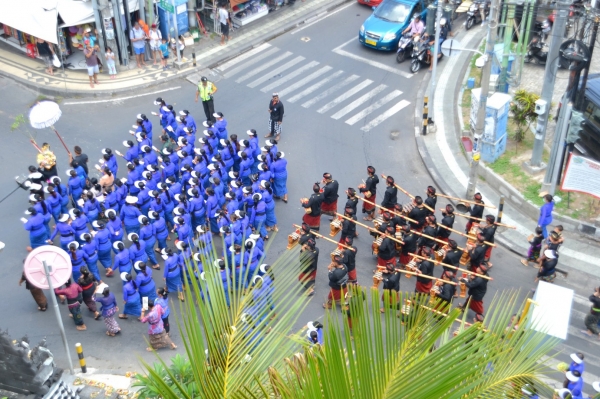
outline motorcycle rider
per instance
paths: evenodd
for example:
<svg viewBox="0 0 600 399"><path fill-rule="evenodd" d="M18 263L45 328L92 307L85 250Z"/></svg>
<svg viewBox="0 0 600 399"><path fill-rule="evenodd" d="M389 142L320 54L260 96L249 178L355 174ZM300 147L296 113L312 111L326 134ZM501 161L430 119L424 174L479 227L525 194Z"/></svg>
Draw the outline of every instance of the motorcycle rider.
<svg viewBox="0 0 600 399"><path fill-rule="evenodd" d="M482 26L485 25L486 15L485 17L486 10L489 10L491 5L491 0L487 0L481 4L479 8L481 16Z"/></svg>
<svg viewBox="0 0 600 399"><path fill-rule="evenodd" d="M442 43L446 40L450 32L450 28L447 22L446 18L442 17L440 20L440 32L438 50L438 61L442 57L441 48ZM435 37L434 35L433 40L429 41L430 49L428 50L429 62L430 66L429 69L431 72L433 65L432 58L434 53Z"/></svg>
<svg viewBox="0 0 600 399"><path fill-rule="evenodd" d="M417 13L415 13L409 25L402 33L403 34L404 34L409 31L412 37L419 35L421 35L424 31L424 24L421 20L421 15Z"/></svg>

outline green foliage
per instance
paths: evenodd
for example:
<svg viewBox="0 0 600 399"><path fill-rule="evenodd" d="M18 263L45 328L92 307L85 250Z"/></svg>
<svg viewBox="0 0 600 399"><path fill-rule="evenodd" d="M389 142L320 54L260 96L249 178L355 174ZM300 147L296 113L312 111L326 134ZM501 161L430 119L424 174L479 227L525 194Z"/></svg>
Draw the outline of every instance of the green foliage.
<svg viewBox="0 0 600 399"><path fill-rule="evenodd" d="M13 123L12 123L10 128L11 132L12 132L20 128L21 126L26 125L27 125L27 121L28 122L26 118L23 114L19 114L14 118Z"/></svg>
<svg viewBox="0 0 600 399"><path fill-rule="evenodd" d="M521 89L516 92L510 105L510 110L516 129L514 133L514 139L517 143L523 141L525 135L531 124L537 119L537 115L535 112L535 102L540 98L537 94Z"/></svg>

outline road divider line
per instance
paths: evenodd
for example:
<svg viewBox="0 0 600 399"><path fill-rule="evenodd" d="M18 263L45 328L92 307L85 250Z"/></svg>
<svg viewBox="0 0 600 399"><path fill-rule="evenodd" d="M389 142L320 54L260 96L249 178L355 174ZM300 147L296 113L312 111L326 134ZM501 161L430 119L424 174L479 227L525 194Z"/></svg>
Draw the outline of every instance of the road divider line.
<svg viewBox="0 0 600 399"><path fill-rule="evenodd" d="M398 112L410 104L410 102L406 100L402 100L396 104L380 115L378 116L366 125L361 128L362 131L367 132Z"/></svg>
<svg viewBox="0 0 600 399"><path fill-rule="evenodd" d="M62 105L81 105L85 104L104 103L115 102L122 101L130 99L156 94L180 89L182 87L178 86L169 88L148 93L140 94L131 96L115 98L108 99L102 100L95 100L75 102L66 102Z"/></svg>
<svg viewBox="0 0 600 399"><path fill-rule="evenodd" d="M316 96L302 104L302 107L307 108L311 107L314 104L330 95L346 86L359 78L359 75L352 75L343 81L328 89Z"/></svg>
<svg viewBox="0 0 600 399"><path fill-rule="evenodd" d="M328 111L337 105L346 100L355 94L359 92L374 82L369 79L365 80L335 99L317 110L317 112L322 114Z"/></svg>
<svg viewBox="0 0 600 399"><path fill-rule="evenodd" d="M268 43L264 43L259 46L242 54L239 56L220 65L216 68L219 72L223 72L233 66L251 57L256 54L261 52L272 46Z"/></svg>
<svg viewBox="0 0 600 399"><path fill-rule="evenodd" d="M397 69L381 63L376 61L371 60L340 49L335 49L337 50L333 50L334 53L353 59L360 61L372 66L406 78L410 78L414 75L406 72L401 71Z"/></svg>
<svg viewBox="0 0 600 399"><path fill-rule="evenodd" d="M367 116L375 110L379 108L402 94L402 92L398 90L394 90L394 91L385 96L374 103L349 119L344 122L349 125L353 125Z"/></svg>
<svg viewBox="0 0 600 399"><path fill-rule="evenodd" d="M339 8L336 10L320 18L310 22L306 23L302 26L295 30L291 32L291 36L317 23L331 16L336 14L341 11L355 4L353 3L355 2L350 2L349 4Z"/></svg>
<svg viewBox="0 0 600 399"><path fill-rule="evenodd" d="M299 56L271 71L263 73L263 76L249 83L247 86L253 88L271 79L275 76L297 64L306 59L301 56Z"/></svg>
<svg viewBox="0 0 600 399"><path fill-rule="evenodd" d="M333 68L329 66L324 66L324 67L314 72L306 77L278 92L280 97L297 89L304 86L309 82L328 72Z"/></svg>
<svg viewBox="0 0 600 399"><path fill-rule="evenodd" d="M298 76L306 71L315 67L321 63L316 61L312 61L305 65L283 77L275 81L261 89L261 92L267 92L294 78Z"/></svg>
<svg viewBox="0 0 600 399"><path fill-rule="evenodd" d="M311 93L315 91L330 81L338 77L344 73L344 71L340 70L314 84L310 86L301 92L291 97L286 100L288 102L293 103Z"/></svg>
<svg viewBox="0 0 600 399"><path fill-rule="evenodd" d="M272 48L264 52L259 54L251 59L240 65L228 71L223 74L224 77L228 78L253 65L257 63L263 59L269 57L279 51L280 49L276 47L272 47Z"/></svg>
<svg viewBox="0 0 600 399"><path fill-rule="evenodd" d="M374 89L358 98L331 116L331 118L338 120L339 119L353 110L357 108L377 95L387 88L387 85L381 84Z"/></svg>
<svg viewBox="0 0 600 399"><path fill-rule="evenodd" d="M247 73L236 80L236 83L240 83L254 76L267 69L288 57L294 53L288 51L276 58L260 66Z"/></svg>

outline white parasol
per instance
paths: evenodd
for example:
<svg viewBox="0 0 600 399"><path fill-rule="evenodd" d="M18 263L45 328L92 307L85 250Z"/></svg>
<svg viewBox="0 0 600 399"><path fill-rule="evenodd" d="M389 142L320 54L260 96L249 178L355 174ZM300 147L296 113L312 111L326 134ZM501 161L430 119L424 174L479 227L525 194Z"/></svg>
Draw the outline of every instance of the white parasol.
<svg viewBox="0 0 600 399"><path fill-rule="evenodd" d="M29 120L32 127L38 129L51 128L55 133L65 148L70 156L70 152L62 138L53 125L61 118L62 113L57 103L53 101L46 100L37 102L30 110L29 115Z"/></svg>

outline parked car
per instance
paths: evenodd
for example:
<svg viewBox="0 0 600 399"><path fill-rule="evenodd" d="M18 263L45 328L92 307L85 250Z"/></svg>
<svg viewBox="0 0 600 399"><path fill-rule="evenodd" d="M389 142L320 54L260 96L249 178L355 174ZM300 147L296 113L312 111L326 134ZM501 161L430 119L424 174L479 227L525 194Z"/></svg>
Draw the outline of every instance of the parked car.
<svg viewBox="0 0 600 399"><path fill-rule="evenodd" d="M357 0L359 4L367 5L371 6L375 6L379 5L382 1L383 0Z"/></svg>
<svg viewBox="0 0 600 399"><path fill-rule="evenodd" d="M372 15L368 17L360 28L359 33L359 41L364 45L371 48L390 51L396 49L403 30L409 25L412 17L415 13L421 13L423 22L425 22L426 15L426 5L424 0L383 0L379 6L373 7L373 11Z"/></svg>

